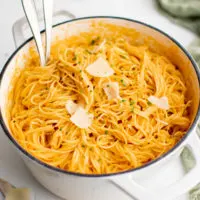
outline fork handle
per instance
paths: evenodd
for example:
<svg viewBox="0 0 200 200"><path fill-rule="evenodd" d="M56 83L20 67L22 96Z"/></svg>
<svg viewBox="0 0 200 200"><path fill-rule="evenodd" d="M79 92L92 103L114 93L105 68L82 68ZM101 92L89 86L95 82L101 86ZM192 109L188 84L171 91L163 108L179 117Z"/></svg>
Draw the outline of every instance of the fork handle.
<svg viewBox="0 0 200 200"><path fill-rule="evenodd" d="M43 0L44 19L45 23L45 33L46 35L45 40L46 38L45 42L46 46L45 57L45 61L46 63L50 55L51 41L52 24L52 20L53 6L53 0Z"/></svg>
<svg viewBox="0 0 200 200"><path fill-rule="evenodd" d="M42 44L42 40L41 38L39 25L37 17L37 13L34 6L32 2L32 0L22 0L22 5L28 22L31 29L33 35L35 39L36 46L39 54L40 60L42 66L45 66L46 61Z"/></svg>

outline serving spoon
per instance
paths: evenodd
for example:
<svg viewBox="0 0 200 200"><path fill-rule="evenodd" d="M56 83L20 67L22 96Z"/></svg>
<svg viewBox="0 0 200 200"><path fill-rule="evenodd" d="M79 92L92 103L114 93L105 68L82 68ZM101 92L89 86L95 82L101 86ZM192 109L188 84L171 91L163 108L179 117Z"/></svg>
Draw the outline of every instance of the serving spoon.
<svg viewBox="0 0 200 200"><path fill-rule="evenodd" d="M22 1L22 5L28 22L35 40L36 46L39 54L41 66L45 66L48 59L50 55L51 41L52 20L53 6L53 0L42 0L43 4L44 19L45 25L45 48L46 46L45 54L43 48L41 35L40 32L39 24L37 16L36 8L35 8L33 0L20 0Z"/></svg>
<svg viewBox="0 0 200 200"><path fill-rule="evenodd" d="M31 197L30 192L28 188L17 188L11 184L6 181L2 179L0 179L0 194L1 192L5 200L31 200Z"/></svg>

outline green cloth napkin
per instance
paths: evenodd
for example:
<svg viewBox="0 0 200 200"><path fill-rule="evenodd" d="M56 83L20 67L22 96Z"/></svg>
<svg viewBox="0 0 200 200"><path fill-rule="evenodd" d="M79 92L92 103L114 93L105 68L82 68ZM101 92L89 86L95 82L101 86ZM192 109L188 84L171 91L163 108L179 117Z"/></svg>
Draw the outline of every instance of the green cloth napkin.
<svg viewBox="0 0 200 200"><path fill-rule="evenodd" d="M160 12L166 16L172 21L188 29L197 34L198 38L189 45L188 49L200 67L200 0L156 0L156 5ZM183 165L183 167L186 173L195 166L195 161L193 156L191 152L188 148L185 148L182 153L181 156L181 161ZM199 184L189 192L189 199L192 200L200 200L200 184ZM200 137L200 123L197 127L197 133Z"/></svg>
<svg viewBox="0 0 200 200"><path fill-rule="evenodd" d="M200 37L200 0L156 0L156 3L159 10L160 11L172 21L190 30L195 33ZM199 65L200 67L200 38L191 43L188 49L196 61Z"/></svg>

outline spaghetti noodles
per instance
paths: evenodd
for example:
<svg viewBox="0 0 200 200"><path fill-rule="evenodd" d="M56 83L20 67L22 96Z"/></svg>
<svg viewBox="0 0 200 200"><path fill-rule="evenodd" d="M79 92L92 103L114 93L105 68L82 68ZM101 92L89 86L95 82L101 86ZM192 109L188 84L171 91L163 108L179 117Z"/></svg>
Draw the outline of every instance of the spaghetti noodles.
<svg viewBox="0 0 200 200"><path fill-rule="evenodd" d="M40 160L48 164L65 170L89 174L113 173L139 167L152 160L156 159L174 146L182 138L189 127L190 123L187 110L191 102L185 98L185 94L187 89L180 71L165 57L150 51L147 46L136 46L131 36L133 32L132 29L106 24L95 24L89 32L83 32L76 36L71 36L61 40L57 40L52 46L51 56L47 66L41 68L37 52L31 47L28 56L25 61L25 67L20 71L20 75L13 78L13 88L8 96L12 101L12 107L8 108L10 120L9 124L13 136L24 149ZM83 106L86 111L93 114L92 124L87 128L79 128L70 119L71 115L66 111L66 103L68 99ZM95 77L86 72L87 66L95 62L100 57L104 58L114 71L113 75L106 77ZM110 82L118 83L120 98L108 98L103 88L105 84ZM165 97L169 103L169 109L161 109L147 100L151 95L158 98Z"/></svg>

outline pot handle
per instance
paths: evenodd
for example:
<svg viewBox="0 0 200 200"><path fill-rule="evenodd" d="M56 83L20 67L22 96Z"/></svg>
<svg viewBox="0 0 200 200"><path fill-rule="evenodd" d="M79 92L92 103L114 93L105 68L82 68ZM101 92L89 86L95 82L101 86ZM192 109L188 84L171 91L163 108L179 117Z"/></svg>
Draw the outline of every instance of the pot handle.
<svg viewBox="0 0 200 200"><path fill-rule="evenodd" d="M117 176L111 179L110 181L115 185L125 192L135 200L135 199L140 200L150 200L148 199L157 200L169 200L174 199L183 194L186 193L200 182L200 172L199 174L200 168L200 140L196 133L194 132L193 132L185 145L186 146L191 150L196 161L196 165L186 174L179 180L164 188L159 188L158 192L157 190L148 189L140 185L134 181L131 175L131 174L124 176L126 175Z"/></svg>
<svg viewBox="0 0 200 200"><path fill-rule="evenodd" d="M12 31L14 41L15 45L16 48L20 46L23 42L25 42L27 38L24 33L24 30L28 28L28 23L26 17L24 17L18 20L13 24ZM53 17L56 18L62 17L66 17L70 19L72 19L76 18L76 16L70 12L65 10L62 10L54 12ZM43 12L38 12L38 20L41 21L43 20Z"/></svg>

